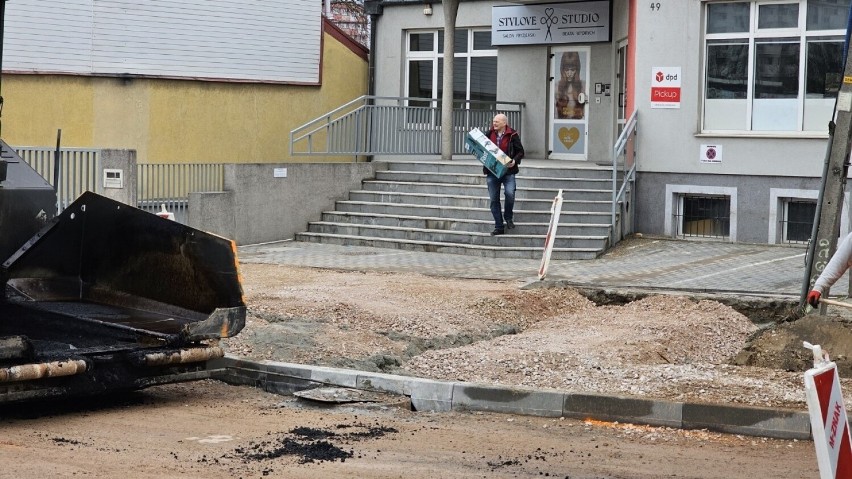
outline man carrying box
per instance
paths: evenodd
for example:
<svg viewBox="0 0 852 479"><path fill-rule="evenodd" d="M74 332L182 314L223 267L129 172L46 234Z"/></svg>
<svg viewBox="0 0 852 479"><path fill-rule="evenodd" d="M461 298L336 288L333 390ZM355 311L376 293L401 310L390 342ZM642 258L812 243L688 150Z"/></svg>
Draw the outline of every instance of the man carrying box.
<svg viewBox="0 0 852 479"><path fill-rule="evenodd" d="M524 156L524 150L518 132L507 125L508 120L505 114L497 114L492 121L492 127L485 135L503 152L513 160L505 165L508 169L504 175L499 178L483 166L483 171L486 177L490 200L490 209L495 222L495 228L490 235L501 235L505 233L505 228L512 229L516 226L513 221L513 210L515 198L516 184L515 176L519 171L519 165ZM500 191L501 183L504 187L505 201L505 214L502 210L500 199Z"/></svg>

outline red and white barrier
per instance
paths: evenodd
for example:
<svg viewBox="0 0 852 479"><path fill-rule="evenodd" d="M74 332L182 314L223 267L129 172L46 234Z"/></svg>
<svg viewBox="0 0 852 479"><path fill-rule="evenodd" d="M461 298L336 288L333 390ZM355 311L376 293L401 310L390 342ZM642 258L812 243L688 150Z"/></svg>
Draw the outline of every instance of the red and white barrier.
<svg viewBox="0 0 852 479"><path fill-rule="evenodd" d="M171 220L175 220L175 216L174 213L167 211L166 208L165 204L161 204L161 211L157 212L156 215L162 218Z"/></svg>
<svg viewBox="0 0 852 479"><path fill-rule="evenodd" d="M551 212L551 217L549 226L546 234L543 255L538 274L539 280L541 280L546 276L555 240L563 202L562 189L560 189L553 201Z"/></svg>
<svg viewBox="0 0 852 479"><path fill-rule="evenodd" d="M812 349L814 357L814 367L805 372L804 381L813 437L821 479L829 479L852 478L852 445L845 406L842 396L836 363L829 361L828 355L823 353L820 346L805 342L804 347Z"/></svg>

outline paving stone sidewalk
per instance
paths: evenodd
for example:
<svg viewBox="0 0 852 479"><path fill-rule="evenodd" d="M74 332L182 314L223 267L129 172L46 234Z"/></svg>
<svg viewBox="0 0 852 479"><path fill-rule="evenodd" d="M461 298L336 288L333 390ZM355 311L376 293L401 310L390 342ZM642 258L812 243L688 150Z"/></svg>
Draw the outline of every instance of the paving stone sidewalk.
<svg viewBox="0 0 852 479"><path fill-rule="evenodd" d="M739 293L759 295L799 297L804 274L806 249L802 246L786 246L645 238L629 238L596 260L551 261L545 280L580 286L646 288L714 293ZM390 249L283 241L265 244L241 246L238 252L242 263L266 263L365 271L413 272L437 276L506 280L538 281L539 260L485 258L481 257ZM842 279L832 290L833 295L844 294L849 284Z"/></svg>

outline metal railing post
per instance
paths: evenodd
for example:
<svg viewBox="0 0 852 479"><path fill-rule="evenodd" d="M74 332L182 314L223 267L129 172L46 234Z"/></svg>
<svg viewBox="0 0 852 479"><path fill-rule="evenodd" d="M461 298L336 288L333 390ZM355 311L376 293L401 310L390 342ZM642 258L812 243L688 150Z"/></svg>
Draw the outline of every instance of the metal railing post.
<svg viewBox="0 0 852 479"><path fill-rule="evenodd" d="M623 230L624 220L618 221L619 203L626 192L629 184L633 181L637 165L636 160L636 133L638 122L638 110L636 110L627 121L623 130L614 144L612 156L612 198L610 244L613 245L623 237L616 230L617 226ZM625 156L622 175L622 186L618 181L618 159L626 150L629 145L633 162L631 167L627 169L627 157ZM635 217L635 204L631 214L631 224ZM632 146L630 139L633 135ZM630 192L634 194L631 187Z"/></svg>

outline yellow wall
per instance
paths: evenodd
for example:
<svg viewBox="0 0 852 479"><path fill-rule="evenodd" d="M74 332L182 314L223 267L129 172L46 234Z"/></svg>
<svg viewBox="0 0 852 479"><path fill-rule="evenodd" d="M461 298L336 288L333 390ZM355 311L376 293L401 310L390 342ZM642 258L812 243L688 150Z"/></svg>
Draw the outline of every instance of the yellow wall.
<svg viewBox="0 0 852 479"><path fill-rule="evenodd" d="M52 75L2 75L2 94L5 100L0 135L12 146L55 146L57 129L62 129L62 145L66 147L82 147L136 149L139 163L226 163L352 161L352 157L336 158L289 156L289 131L367 92L368 63L329 34L324 35L322 86L303 86L131 78L127 79Z"/></svg>

